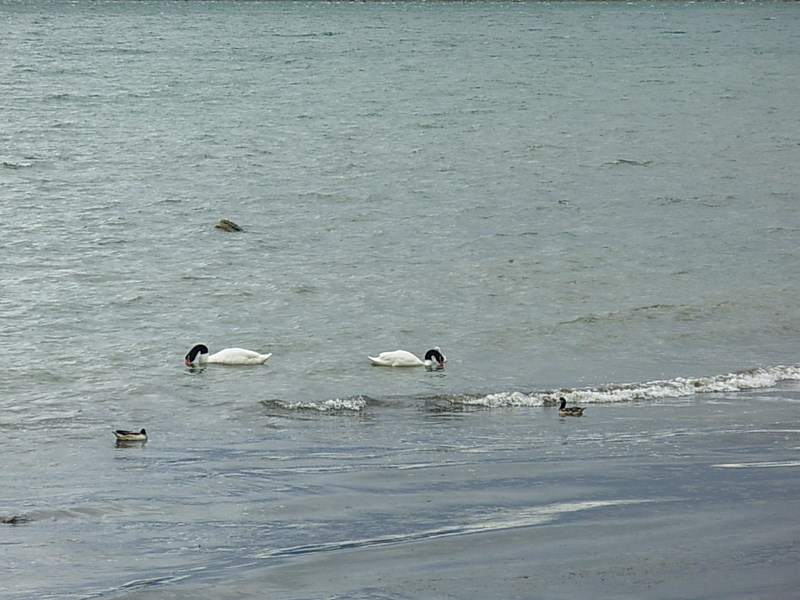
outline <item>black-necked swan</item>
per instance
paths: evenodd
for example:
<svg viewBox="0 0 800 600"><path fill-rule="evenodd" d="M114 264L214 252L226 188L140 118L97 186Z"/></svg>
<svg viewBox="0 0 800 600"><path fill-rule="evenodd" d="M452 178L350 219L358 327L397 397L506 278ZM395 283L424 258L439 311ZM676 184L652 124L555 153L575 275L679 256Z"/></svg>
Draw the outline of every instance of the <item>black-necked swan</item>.
<svg viewBox="0 0 800 600"><path fill-rule="evenodd" d="M422 366L431 367L435 365L439 368L443 368L447 359L441 352L440 347L436 347L426 352L424 360L422 360L410 352L403 350L389 351L380 353L377 357L368 357L372 365L377 366L402 367L409 367Z"/></svg>
<svg viewBox="0 0 800 600"><path fill-rule="evenodd" d="M262 354L254 351L241 348L227 348L210 355L207 347L202 344L197 344L185 355L185 365L193 365L196 359L199 365L210 363L232 365L251 365L264 364L272 355L272 353Z"/></svg>

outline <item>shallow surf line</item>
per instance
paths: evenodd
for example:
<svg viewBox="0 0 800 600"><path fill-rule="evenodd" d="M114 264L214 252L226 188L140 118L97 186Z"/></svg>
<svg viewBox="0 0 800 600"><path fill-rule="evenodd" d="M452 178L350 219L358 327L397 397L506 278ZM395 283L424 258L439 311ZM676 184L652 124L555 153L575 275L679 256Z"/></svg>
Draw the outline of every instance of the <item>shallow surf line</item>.
<svg viewBox="0 0 800 600"><path fill-rule="evenodd" d="M630 499L624 500L590 501L557 503L514 511L500 511L502 514L459 526L444 527L405 534L400 534L319 544L310 544L256 553L253 557L261 559L284 558L294 556L370 547L383 546L481 533L502 531L525 527L540 526L554 521L561 515L605 507L669 501L669 499Z"/></svg>
<svg viewBox="0 0 800 600"><path fill-rule="evenodd" d="M771 468L794 467L800 467L800 461L768 461L766 462L742 463L723 463L711 465L716 468Z"/></svg>
<svg viewBox="0 0 800 600"><path fill-rule="evenodd" d="M81 600L87 600L104 597L110 594L116 594L131 591L135 592L149 588L166 586L190 579L195 573L206 570L207 566L203 566L190 569L191 573L157 576L129 581L120 585L81 596Z"/></svg>

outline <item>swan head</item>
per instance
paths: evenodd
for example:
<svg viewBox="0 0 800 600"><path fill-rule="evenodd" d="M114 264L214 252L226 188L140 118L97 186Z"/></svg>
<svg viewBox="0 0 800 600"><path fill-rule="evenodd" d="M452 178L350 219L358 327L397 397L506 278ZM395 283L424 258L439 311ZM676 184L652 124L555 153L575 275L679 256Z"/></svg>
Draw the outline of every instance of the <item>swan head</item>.
<svg viewBox="0 0 800 600"><path fill-rule="evenodd" d="M440 368L444 368L444 365L446 361L446 357L442 353L439 347L435 347L435 348L428 350L425 355L425 361L426 365L431 366L435 364Z"/></svg>
<svg viewBox="0 0 800 600"><path fill-rule="evenodd" d="M186 366L194 364L194 361L199 358L199 363L202 364L206 362L208 356L209 350L205 345L201 344L196 344L185 356L185 362Z"/></svg>
<svg viewBox="0 0 800 600"><path fill-rule="evenodd" d="M563 397L562 396L559 400L560 404L559 405L559 410L564 410L566 406L566 399Z"/></svg>

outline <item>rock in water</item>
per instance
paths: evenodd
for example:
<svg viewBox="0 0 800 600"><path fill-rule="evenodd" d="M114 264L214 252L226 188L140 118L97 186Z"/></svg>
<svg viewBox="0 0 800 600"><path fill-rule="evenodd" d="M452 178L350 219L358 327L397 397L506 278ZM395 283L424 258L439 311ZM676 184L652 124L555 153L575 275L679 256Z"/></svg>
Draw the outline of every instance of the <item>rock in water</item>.
<svg viewBox="0 0 800 600"><path fill-rule="evenodd" d="M231 221L226 219L222 219L214 226L217 228L222 229L226 231L233 232L242 232L243 228Z"/></svg>

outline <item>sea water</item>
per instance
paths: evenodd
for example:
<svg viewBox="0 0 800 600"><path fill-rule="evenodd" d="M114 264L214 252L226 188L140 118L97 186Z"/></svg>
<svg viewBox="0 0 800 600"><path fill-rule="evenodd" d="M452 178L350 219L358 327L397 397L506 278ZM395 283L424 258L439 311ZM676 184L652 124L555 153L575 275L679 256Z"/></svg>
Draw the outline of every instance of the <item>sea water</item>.
<svg viewBox="0 0 800 600"><path fill-rule="evenodd" d="M800 19L793 3L567 2L74 2L0 1L0 220L2 252L0 430L3 434L0 503L1 598L581 598L585 597L786 598L797 588L798 367L800 186ZM196 343L274 353L264 366L185 367L182 356ZM422 354L438 345L448 358L444 370L373 368L366 357L397 348ZM147 444L115 448L112 428L142 429L150 433ZM560 397L588 407L583 419L560 419L552 404ZM240 234L213 227L222 218L242 225Z"/></svg>

